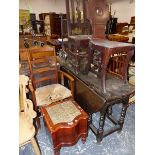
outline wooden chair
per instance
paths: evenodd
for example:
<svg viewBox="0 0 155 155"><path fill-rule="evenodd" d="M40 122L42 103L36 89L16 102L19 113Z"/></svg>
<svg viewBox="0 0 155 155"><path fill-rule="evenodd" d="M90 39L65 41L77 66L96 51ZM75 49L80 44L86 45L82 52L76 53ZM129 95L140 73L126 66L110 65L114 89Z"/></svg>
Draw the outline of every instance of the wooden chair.
<svg viewBox="0 0 155 155"><path fill-rule="evenodd" d="M28 49L28 59L30 70L30 79L29 87L32 93L32 98L34 102L35 106L35 110L36 110L41 107L67 98L74 98L74 79L70 76L62 71L58 71L57 66L55 49L54 45L53 47L51 46L46 45L43 47L32 47ZM68 79L68 85L70 86L69 89L64 86L64 78ZM37 123L39 129L40 127L40 120L38 116L37 118ZM61 84L58 83L60 82Z"/></svg>
<svg viewBox="0 0 155 155"><path fill-rule="evenodd" d="M35 135L35 129L33 125L33 118L37 117L36 116L36 112L33 109L33 105L32 101L26 98L26 85L28 85L28 81L29 79L28 77L24 75L20 75L19 80L20 91L19 100L20 105L19 120L19 145L20 147L30 142L31 142L33 148L36 155L41 155L38 145L34 137Z"/></svg>
<svg viewBox="0 0 155 155"><path fill-rule="evenodd" d="M112 74L122 79L123 79L124 75L123 74L123 66L126 62L125 59L126 61L126 56L127 56L125 52L124 54L120 54L114 55L112 56L109 62L109 65L107 71ZM133 85L135 85L135 75L133 75L133 73L131 73L133 69L132 70L130 65L129 63L128 74L132 74L132 76L130 77L129 78L128 82ZM131 104L135 102L135 97L133 93L130 97L129 102L129 104ZM133 65L132 68L134 68Z"/></svg>

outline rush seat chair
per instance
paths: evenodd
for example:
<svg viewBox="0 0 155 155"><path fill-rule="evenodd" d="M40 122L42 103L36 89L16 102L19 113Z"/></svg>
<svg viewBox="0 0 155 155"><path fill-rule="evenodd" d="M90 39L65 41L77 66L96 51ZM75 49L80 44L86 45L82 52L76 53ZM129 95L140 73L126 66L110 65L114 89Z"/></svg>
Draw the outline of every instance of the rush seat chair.
<svg viewBox="0 0 155 155"><path fill-rule="evenodd" d="M30 78L29 87L32 94L32 99L34 103L35 109L36 111L40 109L40 107L63 100L69 98L74 98L74 80L71 76L66 73L59 70L58 69L57 65L55 47L46 45L42 47L36 46L35 46L28 49L28 59L30 71ZM39 129L40 127L40 120L38 116L37 118L37 125ZM68 88L64 86L65 81L67 81L63 79L68 79Z"/></svg>

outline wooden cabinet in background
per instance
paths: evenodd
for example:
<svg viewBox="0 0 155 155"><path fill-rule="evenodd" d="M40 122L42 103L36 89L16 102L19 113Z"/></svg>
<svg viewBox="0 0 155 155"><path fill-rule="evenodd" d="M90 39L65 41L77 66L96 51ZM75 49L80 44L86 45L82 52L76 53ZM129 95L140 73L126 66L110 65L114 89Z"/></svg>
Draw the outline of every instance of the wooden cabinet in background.
<svg viewBox="0 0 155 155"><path fill-rule="evenodd" d="M61 14L51 13L42 13L40 14L39 15L40 20L44 20L44 24L45 34L48 35L53 35L51 34L59 35L60 38L61 36L61 15L62 15L64 20L66 18L66 14ZM67 24L63 24L63 27L67 27Z"/></svg>

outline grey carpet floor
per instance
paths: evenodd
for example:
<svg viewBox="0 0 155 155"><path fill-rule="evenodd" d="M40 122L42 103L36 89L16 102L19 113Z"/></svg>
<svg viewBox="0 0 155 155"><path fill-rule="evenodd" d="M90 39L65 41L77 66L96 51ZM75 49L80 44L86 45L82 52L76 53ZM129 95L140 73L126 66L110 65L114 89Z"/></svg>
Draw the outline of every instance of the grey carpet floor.
<svg viewBox="0 0 155 155"><path fill-rule="evenodd" d="M133 104L128 107L124 125L122 130L120 133L116 132L104 138L103 138L102 142L98 144L95 136L92 132L90 129L89 131L86 143L84 144L83 144L80 139L74 146L66 147L62 147L60 153L60 155L134 155L135 153L135 105ZM53 155L53 148L52 143L46 131L44 124L43 119L41 119L41 124L42 126L36 137L40 147L42 155ZM19 151L19 155L34 155L34 153L31 144L26 144L26 145L20 148ZM113 107L113 115L117 117L118 118L119 117L119 113L121 109L121 105L116 105L114 106ZM93 113L93 121L96 127L98 126L99 113L95 113L94 115ZM112 126L111 122L109 122L106 118L105 125L105 130Z"/></svg>

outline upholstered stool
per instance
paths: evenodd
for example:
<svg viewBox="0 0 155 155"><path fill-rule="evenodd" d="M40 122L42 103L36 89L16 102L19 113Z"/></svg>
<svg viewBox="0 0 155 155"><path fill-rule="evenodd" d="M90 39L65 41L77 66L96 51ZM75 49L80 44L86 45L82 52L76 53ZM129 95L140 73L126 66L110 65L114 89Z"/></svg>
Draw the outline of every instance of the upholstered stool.
<svg viewBox="0 0 155 155"><path fill-rule="evenodd" d="M54 153L56 155L58 155L62 146L69 146L74 145L81 137L81 139L83 143L86 141L88 124L88 115L84 111L74 100L70 99L71 100L67 100L60 102L56 102L58 103L51 104L45 107L42 107L41 109L46 127L50 134L51 139L53 143Z"/></svg>

